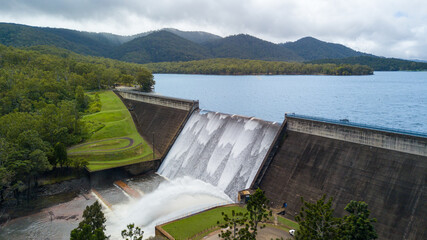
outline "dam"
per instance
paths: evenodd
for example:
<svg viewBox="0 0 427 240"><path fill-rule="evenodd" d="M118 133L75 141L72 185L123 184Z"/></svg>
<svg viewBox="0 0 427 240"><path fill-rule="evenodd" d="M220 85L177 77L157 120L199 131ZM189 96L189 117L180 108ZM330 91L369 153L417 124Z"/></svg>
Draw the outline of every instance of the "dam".
<svg viewBox="0 0 427 240"><path fill-rule="evenodd" d="M300 210L301 204L300 197L312 202L317 200L324 194L332 198L336 216L345 216L344 208L350 200L366 201L372 216L378 220L374 225L380 239L427 239L426 203L427 167L427 136L419 133L380 128L347 122L292 114L286 114L284 123L276 123L250 117L200 110L196 101L161 96L130 91L116 91L131 113L139 132L155 150L155 160L93 173L100 174L98 181L108 182L113 172L125 171L138 176L130 179L127 175L120 175L122 181L135 190L140 197L132 197L111 185L104 188L97 188L98 198L106 199L109 203L105 212L107 219L107 233L112 235L112 239L120 239L119 234L130 221L144 229L146 237L153 234L155 226L210 207L236 202L236 196L239 190L261 188L270 200L272 207L280 207L287 202L286 217L292 219ZM14 222L5 236L14 236L18 239L23 238L17 230L54 239L67 239L68 235L62 234L71 227L63 220L50 222L45 211L44 215L31 216L34 221L23 220ZM63 205L64 210L75 212L76 206L84 208L83 204L95 201L95 195L86 200L82 197ZM158 174L145 174L156 170ZM91 185L95 181L91 176Z"/></svg>
<svg viewBox="0 0 427 240"><path fill-rule="evenodd" d="M395 131L351 124L345 122L294 115L286 115L285 125L283 129L282 137L278 140L274 155L264 167L265 172L259 176L252 187L259 187L264 190L267 196L275 207L279 207L283 202L287 202L286 214L290 217L295 217L301 207L300 197L312 202L321 198L323 194L334 198L333 205L336 214L342 217L345 213L344 208L350 200L365 201L368 205L372 216L379 221L374 225L380 239L427 239L426 221L427 207L425 203L427 198L426 186L427 182L427 138L421 134Z"/></svg>
<svg viewBox="0 0 427 240"><path fill-rule="evenodd" d="M279 207L287 201L287 217L294 218L301 208L300 196L309 201L316 201L324 194L334 198L333 206L338 217L345 214L344 208L350 200L365 201L371 211L371 217L377 218L376 229L381 239L412 239L427 238L426 222L427 208L425 202L427 195L425 189L427 181L427 136L413 132L397 131L341 121L290 114L285 116L285 121L281 124L245 117L202 110L198 109L198 102L129 92L119 92L125 103L132 108L134 118L143 136L150 140L150 131L155 131L158 144L153 144L161 157L162 164L156 169L159 174L172 181L188 178L208 183L225 194L234 202L239 190L259 187L264 190L273 207Z"/></svg>
<svg viewBox="0 0 427 240"><path fill-rule="evenodd" d="M208 207L232 203L237 200L237 194L239 190L249 188L256 176L258 169L261 165L280 128L280 124L242 116L206 111L198 109L198 102L128 91L118 91L117 93L129 108L141 134L148 142L153 135L149 133L154 132L155 140L153 145L159 155L161 164L157 170L160 177L165 179L151 193L143 194L141 198L123 205L113 206L114 210L107 225L113 235L127 226L123 224L130 221L142 227L147 234L151 234L156 224L175 219L190 212L196 212ZM135 166L128 166L127 168L135 168Z"/></svg>

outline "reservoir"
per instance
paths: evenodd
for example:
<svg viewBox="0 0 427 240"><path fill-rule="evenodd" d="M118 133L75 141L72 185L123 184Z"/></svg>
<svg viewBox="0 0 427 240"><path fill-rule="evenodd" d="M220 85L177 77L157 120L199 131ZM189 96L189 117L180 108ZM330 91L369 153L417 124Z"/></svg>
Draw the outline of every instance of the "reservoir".
<svg viewBox="0 0 427 240"><path fill-rule="evenodd" d="M347 119L351 122L412 131L427 133L427 72L375 72L374 75L362 76L309 76L303 75L293 76L289 75L271 76L231 76L197 75L165 74L155 74L155 91L159 94L182 98L199 100L201 109L241 115L279 122L283 121L285 113L293 113L339 120Z"/></svg>

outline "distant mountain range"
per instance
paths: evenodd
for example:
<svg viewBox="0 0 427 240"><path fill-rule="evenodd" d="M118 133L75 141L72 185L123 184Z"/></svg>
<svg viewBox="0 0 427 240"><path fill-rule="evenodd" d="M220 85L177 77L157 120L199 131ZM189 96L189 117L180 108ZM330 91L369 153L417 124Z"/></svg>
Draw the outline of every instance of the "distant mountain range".
<svg viewBox="0 0 427 240"><path fill-rule="evenodd" d="M10 23L0 23L0 44L17 47L27 47L39 45L49 45L70 50L77 53L88 55L99 56L137 63L166 62L198 60L216 58L230 58L275 61L287 61L306 62L310 61L337 62L349 58L351 63L360 64L365 64L368 58L370 63L381 59L382 65L386 58L380 58L370 54L359 52L340 44L329 43L310 37L306 37L293 42L278 44L273 43L245 34L233 35L224 38L210 33L198 31L182 31L171 28L167 28L157 31L152 31L129 36L122 36L109 33L101 33L87 32L65 29L35 27ZM322 61L326 58L330 61ZM358 63L358 59L364 60Z"/></svg>

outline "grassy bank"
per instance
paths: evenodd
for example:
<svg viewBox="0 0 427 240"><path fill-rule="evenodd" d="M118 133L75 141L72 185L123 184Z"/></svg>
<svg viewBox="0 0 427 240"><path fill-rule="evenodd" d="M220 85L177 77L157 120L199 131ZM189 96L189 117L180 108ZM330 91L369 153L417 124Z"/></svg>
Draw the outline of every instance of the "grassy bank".
<svg viewBox="0 0 427 240"><path fill-rule="evenodd" d="M221 213L224 212L230 216L233 209L236 212L246 212L246 209L238 206L226 206L216 208L182 219L163 225L162 228L172 236L176 239L200 239L212 232L219 229L217 222L223 223L223 217ZM274 225L274 216L269 220L267 226L276 228L287 231L290 229L298 229L298 224L295 222L277 215L278 225Z"/></svg>
<svg viewBox="0 0 427 240"><path fill-rule="evenodd" d="M161 227L176 239L187 239L207 229L217 226L217 221L223 222L223 216L220 214L223 212L227 213L230 217L232 210L238 212L242 212L246 211L245 209L237 206L229 206L225 207L220 207L209 210L196 215L191 216L177 221L172 222Z"/></svg>
<svg viewBox="0 0 427 240"><path fill-rule="evenodd" d="M153 151L147 143L139 134L129 112L124 104L112 91L98 92L102 104L101 111L83 116L83 120L88 128L87 131L91 134L85 143L73 147L68 150L69 158L78 158L86 160L89 163L87 167L90 171L94 171L117 167L139 162L144 161L151 160ZM89 93L88 96L92 96L96 93Z"/></svg>

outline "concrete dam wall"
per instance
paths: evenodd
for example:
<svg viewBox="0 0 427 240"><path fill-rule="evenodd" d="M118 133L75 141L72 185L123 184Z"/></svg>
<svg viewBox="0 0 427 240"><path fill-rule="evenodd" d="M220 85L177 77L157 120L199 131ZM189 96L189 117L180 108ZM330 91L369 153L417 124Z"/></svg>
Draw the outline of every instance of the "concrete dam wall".
<svg viewBox="0 0 427 240"><path fill-rule="evenodd" d="M198 108L198 101L194 101L168 97L161 96L133 91L116 91L130 111L130 112L140 134L151 146L154 140L154 147L157 158L162 158L168 150L193 110Z"/></svg>
<svg viewBox="0 0 427 240"><path fill-rule="evenodd" d="M129 109L140 133L148 143L152 143L153 135L156 156L164 158L157 172L172 180L188 177L210 183L223 193L227 194L232 200L236 200L238 191L252 187L259 187L264 190L274 206L279 207L287 201L286 215L291 218L298 213L301 207L300 196L309 201L317 201L323 194L335 198L333 202L336 214L340 216L345 214L344 207L352 200L367 202L371 211L371 217L377 218L376 229L381 239L427 239L427 190L427 135L408 132L401 132L337 121L293 115L287 115L285 122L281 125L258 119L198 110L198 101L191 101L129 91L116 92Z"/></svg>
<svg viewBox="0 0 427 240"><path fill-rule="evenodd" d="M279 124L265 121L257 119L219 113L195 110L170 150L158 171L158 173L170 179L175 179L180 177L189 176L211 184L217 187L227 194L232 200L236 201L238 191L249 188L269 149L280 127Z"/></svg>
<svg viewBox="0 0 427 240"><path fill-rule="evenodd" d="M309 201L318 200L323 194L334 197L334 204L335 212L340 216L345 214L344 208L351 200L366 201L371 211L371 217L375 217L378 221L375 225L380 239L427 239L427 193L426 189L427 181L427 161L426 148L427 138L423 137L352 126L290 116L286 116L287 125L283 136L278 142L279 146L265 173L257 181L268 197L276 207L280 207L283 202L287 202L286 216L294 216L299 212L301 205L300 196Z"/></svg>

